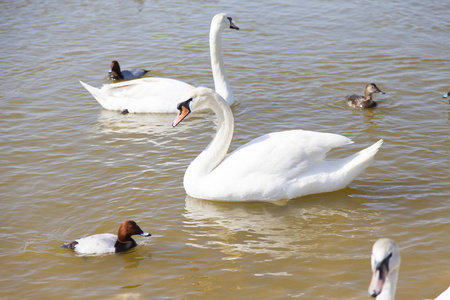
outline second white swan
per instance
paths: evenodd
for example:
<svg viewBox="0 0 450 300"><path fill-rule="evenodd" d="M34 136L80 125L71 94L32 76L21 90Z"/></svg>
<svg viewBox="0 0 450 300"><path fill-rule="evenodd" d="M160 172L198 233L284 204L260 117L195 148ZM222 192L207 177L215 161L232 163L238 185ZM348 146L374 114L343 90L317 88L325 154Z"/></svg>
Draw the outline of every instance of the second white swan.
<svg viewBox="0 0 450 300"><path fill-rule="evenodd" d="M194 198L225 201L266 201L273 202L285 199L291 199L310 194L329 192L344 188L352 181L370 164L382 143L382 139L369 147L348 157L332 161L324 159L328 151L336 147L352 143L351 140L341 135L300 130L281 131L264 135L249 142L228 155L226 155L232 139L234 127L234 120L232 112L228 104L219 94L208 88L199 87L188 92L185 96L186 101L178 104L179 113L172 125L176 126L191 112L207 107L213 110L218 119L217 134L208 146L188 167L184 176L184 187L188 195Z"/></svg>
<svg viewBox="0 0 450 300"><path fill-rule="evenodd" d="M192 90L194 86L181 81L168 78L150 77L123 82L103 85L101 89L93 87L81 81L80 82L94 97L102 107L109 110L124 111L132 113L163 113L176 112L176 106L180 99L187 91ZM210 46L211 64L216 91L223 96L230 105L234 103L234 97L228 82L221 49L221 34L227 28L239 30L230 17L223 13L215 15L211 21L210 36Z"/></svg>
<svg viewBox="0 0 450 300"><path fill-rule="evenodd" d="M381 238L376 241L373 246L371 259L372 277L368 290L370 297L376 297L377 300L394 300L396 291L400 265L401 260L400 253L397 243L391 239L385 238ZM435 300L450 300L450 285L443 293L438 296Z"/></svg>

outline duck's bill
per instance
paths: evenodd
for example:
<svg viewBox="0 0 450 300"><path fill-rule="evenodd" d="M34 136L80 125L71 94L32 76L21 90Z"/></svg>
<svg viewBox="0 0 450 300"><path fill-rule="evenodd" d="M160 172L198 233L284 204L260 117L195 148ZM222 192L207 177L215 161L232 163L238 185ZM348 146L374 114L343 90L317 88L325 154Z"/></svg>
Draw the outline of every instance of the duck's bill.
<svg viewBox="0 0 450 300"><path fill-rule="evenodd" d="M449 97L450 92L445 94L444 94L442 98L446 98Z"/></svg>
<svg viewBox="0 0 450 300"><path fill-rule="evenodd" d="M188 115L189 115L190 111L189 109L182 105L177 116L174 121L173 120L172 126L175 127Z"/></svg>
<svg viewBox="0 0 450 300"><path fill-rule="evenodd" d="M143 236L147 236L145 237L151 236L151 234L144 231L139 235Z"/></svg>

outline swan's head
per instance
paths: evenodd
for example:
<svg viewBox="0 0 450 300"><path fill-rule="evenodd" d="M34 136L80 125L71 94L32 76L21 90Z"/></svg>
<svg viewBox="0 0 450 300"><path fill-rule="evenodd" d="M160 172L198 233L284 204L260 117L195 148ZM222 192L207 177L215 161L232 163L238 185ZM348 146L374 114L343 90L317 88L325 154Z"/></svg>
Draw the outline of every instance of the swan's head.
<svg viewBox="0 0 450 300"><path fill-rule="evenodd" d="M385 94L385 92L381 91L376 85L375 83L370 83L369 85L368 83L365 89L365 93L369 95L371 95L375 93Z"/></svg>
<svg viewBox="0 0 450 300"><path fill-rule="evenodd" d="M384 285L387 279L391 273L395 272L399 268L400 264L400 257L399 250L397 244L393 240L385 238L377 240L373 246L371 260L371 266L373 274L368 291L372 297L377 297L382 291Z"/></svg>
<svg viewBox="0 0 450 300"><path fill-rule="evenodd" d="M173 127L177 126L180 122L192 112L206 107L211 107L212 102L225 102L221 96L213 90L209 88L203 87L197 87L187 92L183 97L184 101L179 103L177 106L179 112L177 116L172 125Z"/></svg>
<svg viewBox="0 0 450 300"><path fill-rule="evenodd" d="M219 29L223 30L227 28L239 30L239 27L234 24L231 17L229 16L225 13L219 13L214 16L211 23L211 28L216 27L221 28Z"/></svg>

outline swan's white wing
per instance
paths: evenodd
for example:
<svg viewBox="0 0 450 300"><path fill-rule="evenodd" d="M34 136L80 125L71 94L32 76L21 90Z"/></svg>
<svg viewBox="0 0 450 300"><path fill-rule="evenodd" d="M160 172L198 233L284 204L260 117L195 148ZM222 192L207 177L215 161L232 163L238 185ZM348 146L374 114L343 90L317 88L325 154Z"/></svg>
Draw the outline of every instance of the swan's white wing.
<svg viewBox="0 0 450 300"><path fill-rule="evenodd" d="M315 182L316 178L307 179L300 183L297 182L302 175L321 163L330 149L351 143L350 139L340 135L299 130L293 130L267 134L251 141L236 150L228 156L207 176L196 184L201 185L189 190L192 196L205 199L241 201L246 200L268 200L272 201L300 196L303 191L299 191L300 186L309 184L309 181ZM305 195L309 190L305 189Z"/></svg>
<svg viewBox="0 0 450 300"><path fill-rule="evenodd" d="M286 178L296 177L299 174L305 172L317 163L325 158L327 152L333 148L352 143L350 139L340 135L334 134L300 130L292 130L267 134L253 140L237 149L225 158L223 162L212 172L212 174L218 172L217 176L223 176L227 173L232 172L241 178L249 174L256 172L260 174L265 174L277 176L279 174Z"/></svg>
<svg viewBox="0 0 450 300"><path fill-rule="evenodd" d="M110 84L106 84L100 89L95 88L80 81L83 86L88 90L105 109L121 111L126 109L131 113L160 113L177 112L176 108L178 103L184 100L182 97L188 91L194 88L192 85L174 79L151 77Z"/></svg>

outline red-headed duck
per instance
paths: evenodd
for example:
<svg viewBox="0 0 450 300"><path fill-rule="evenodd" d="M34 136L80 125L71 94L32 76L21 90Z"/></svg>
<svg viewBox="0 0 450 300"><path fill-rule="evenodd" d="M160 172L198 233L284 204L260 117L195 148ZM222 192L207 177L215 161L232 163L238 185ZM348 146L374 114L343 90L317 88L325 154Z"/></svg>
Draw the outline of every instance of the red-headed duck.
<svg viewBox="0 0 450 300"><path fill-rule="evenodd" d="M131 69L121 70L120 66L118 62L119 61L112 61L111 64L111 68L109 72L108 78L112 80L125 80L137 78L142 76L148 72L150 71L143 69Z"/></svg>
<svg viewBox="0 0 450 300"><path fill-rule="evenodd" d="M98 234L78 239L69 243L62 244L61 247L71 249L81 254L96 254L122 252L126 251L138 245L132 238L132 235L141 235L147 237L152 234L144 232L133 220L127 220L122 223L118 231L117 235L109 233Z"/></svg>
<svg viewBox="0 0 450 300"><path fill-rule="evenodd" d="M372 95L375 93L385 94L385 92L381 91L376 85L375 83L371 83L366 86L365 90L365 94L364 96L360 95L352 95L347 98L347 102L349 106L357 108L367 108L376 107L377 103L376 102L372 100Z"/></svg>
<svg viewBox="0 0 450 300"><path fill-rule="evenodd" d="M442 99L443 98L446 98L450 96L450 88L449 88L447 93L443 95Z"/></svg>

